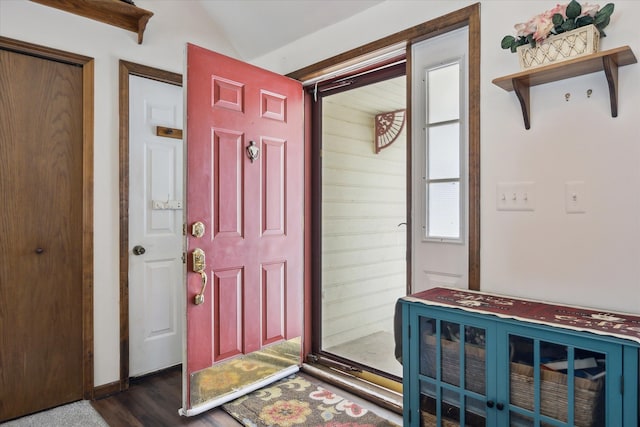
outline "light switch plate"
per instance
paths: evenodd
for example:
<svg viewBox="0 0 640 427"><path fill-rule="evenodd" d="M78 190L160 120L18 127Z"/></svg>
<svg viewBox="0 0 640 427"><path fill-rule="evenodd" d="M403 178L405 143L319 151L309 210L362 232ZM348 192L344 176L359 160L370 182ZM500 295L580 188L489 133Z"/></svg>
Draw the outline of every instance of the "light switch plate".
<svg viewBox="0 0 640 427"><path fill-rule="evenodd" d="M519 182L501 182L496 185L496 208L500 211L534 211L535 209L536 190L534 181L521 181Z"/></svg>
<svg viewBox="0 0 640 427"><path fill-rule="evenodd" d="M565 205L566 213L586 213L587 195L585 183L584 181L569 181L565 183Z"/></svg>

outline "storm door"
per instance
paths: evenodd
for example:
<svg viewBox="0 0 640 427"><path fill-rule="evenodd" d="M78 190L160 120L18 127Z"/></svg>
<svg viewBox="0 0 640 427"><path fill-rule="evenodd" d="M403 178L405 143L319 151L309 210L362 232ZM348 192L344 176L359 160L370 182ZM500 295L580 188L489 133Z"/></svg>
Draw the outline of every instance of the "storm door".
<svg viewBox="0 0 640 427"><path fill-rule="evenodd" d="M406 90L405 63L401 63L359 78L319 86L316 116L321 122L318 193L320 211L319 288L315 296L316 320L314 334L315 351L335 366L342 366L351 372L364 371L388 377L401 378L402 366L394 356L393 320L395 301L406 294L407 240L407 173Z"/></svg>

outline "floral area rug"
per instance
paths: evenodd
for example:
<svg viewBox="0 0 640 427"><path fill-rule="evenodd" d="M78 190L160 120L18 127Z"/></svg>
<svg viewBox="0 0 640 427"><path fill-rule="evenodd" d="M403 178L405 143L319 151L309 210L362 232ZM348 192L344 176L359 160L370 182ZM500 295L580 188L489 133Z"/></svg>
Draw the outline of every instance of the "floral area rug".
<svg viewBox="0 0 640 427"><path fill-rule="evenodd" d="M290 427L294 426L315 427L399 427L394 423L385 419L362 407L345 399L298 375L292 375L269 386L256 391L223 405L223 409L246 427Z"/></svg>

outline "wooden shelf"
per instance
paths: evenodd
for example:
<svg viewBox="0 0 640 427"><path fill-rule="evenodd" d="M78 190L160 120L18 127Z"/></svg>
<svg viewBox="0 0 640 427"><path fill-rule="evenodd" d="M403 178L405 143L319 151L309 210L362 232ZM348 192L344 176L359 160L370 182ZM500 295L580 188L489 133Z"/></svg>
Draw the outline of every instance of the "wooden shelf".
<svg viewBox="0 0 640 427"><path fill-rule="evenodd" d="M494 79L493 83L507 91L514 91L521 105L524 120L525 128L530 130L530 87L569 78L601 71L604 71L608 83L612 117L617 117L618 113L617 107L618 103L618 67L638 62L629 45L600 52L550 65L539 67Z"/></svg>
<svg viewBox="0 0 640 427"><path fill-rule="evenodd" d="M120 0L31 0L31 1L55 8L125 29L134 32L138 34L138 44L142 44L144 30L153 13L122 1Z"/></svg>

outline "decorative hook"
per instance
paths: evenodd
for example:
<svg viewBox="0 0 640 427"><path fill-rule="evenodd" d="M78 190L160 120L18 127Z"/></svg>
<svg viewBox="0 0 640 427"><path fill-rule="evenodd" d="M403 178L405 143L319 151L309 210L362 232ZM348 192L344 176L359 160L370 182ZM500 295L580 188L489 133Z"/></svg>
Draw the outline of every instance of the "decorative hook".
<svg viewBox="0 0 640 427"><path fill-rule="evenodd" d="M258 158L259 154L259 148L256 146L254 141L250 141L248 146L246 147L246 151L251 163Z"/></svg>

